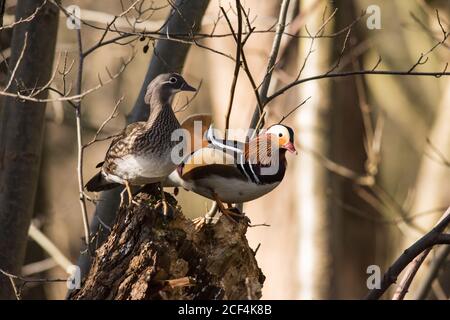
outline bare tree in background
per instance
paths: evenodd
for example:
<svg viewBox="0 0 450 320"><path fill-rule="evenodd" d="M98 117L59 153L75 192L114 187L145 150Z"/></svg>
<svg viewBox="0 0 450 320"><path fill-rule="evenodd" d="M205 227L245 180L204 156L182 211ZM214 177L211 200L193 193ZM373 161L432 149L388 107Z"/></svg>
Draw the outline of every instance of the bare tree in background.
<svg viewBox="0 0 450 320"><path fill-rule="evenodd" d="M24 258L28 231L33 211L36 194L44 126L45 103L25 101L13 98L6 98L1 108L0 139L0 187L0 268L14 274L19 274ZM46 83L51 75L58 23L58 10L53 5L45 3L30 22L18 25L14 29L11 48L9 91L13 92L38 88ZM23 0L18 2L16 13L16 21L31 16L45 1ZM0 299L14 299L14 293L7 277L0 275ZM39 98L46 98L49 93L45 91L39 94Z"/></svg>
<svg viewBox="0 0 450 320"><path fill-rule="evenodd" d="M349 214L336 201L346 204L362 212L366 213L369 217L377 214L369 204L356 193L360 181L342 178L339 174L333 174L330 181L331 185L327 195L331 203L330 220L332 225L333 243L333 250L334 256L337 260L333 271L335 287L332 297L339 296L345 298L356 296L363 296L365 292L366 267L373 261L377 230L374 222L364 217ZM373 171L377 170L376 155L371 155L373 135L373 120L377 117L372 114L368 100L364 75L330 82L330 97L329 132L329 157L336 162L363 176L370 166ZM363 54L359 54L357 46L363 44L365 26L356 25L338 38L334 39L331 45L332 49L331 66L338 64L339 70L346 71L358 70L363 64ZM336 16L334 28L336 32L352 24L360 14L355 1L351 0L339 5L339 12ZM359 279L353 283L357 286L351 286L348 277ZM355 237L361 240L356 244L352 241ZM355 250L347 250L351 245ZM338 291L345 288L345 292Z"/></svg>

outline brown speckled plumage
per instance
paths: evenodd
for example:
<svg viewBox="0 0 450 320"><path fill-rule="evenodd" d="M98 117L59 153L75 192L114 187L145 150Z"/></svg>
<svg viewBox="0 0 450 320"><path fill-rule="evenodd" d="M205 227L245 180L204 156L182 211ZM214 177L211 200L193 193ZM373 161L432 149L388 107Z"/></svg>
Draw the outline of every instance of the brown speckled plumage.
<svg viewBox="0 0 450 320"><path fill-rule="evenodd" d="M145 98L145 102L150 105L150 116L146 122L138 122L130 124L119 134L113 140L106 154L104 162L100 164L101 168L100 173L93 177L86 185L87 191L99 191L114 187L118 184L144 184L160 181L174 169L176 165L172 163L170 158L171 150L179 142L171 141L172 132L181 127L171 107L171 101L174 94L180 91L195 91L195 89L189 86L180 75L172 73L160 75L149 84Z"/></svg>
<svg viewBox="0 0 450 320"><path fill-rule="evenodd" d="M164 106L152 122L139 122L131 124L125 128L120 135L113 140L110 147L107 152L103 166L104 172L109 174L114 173L116 166L115 160L130 154L138 155L142 155L147 153L151 153L157 156L161 156L171 150L176 143L170 140L172 132L181 127L174 114L170 105Z"/></svg>

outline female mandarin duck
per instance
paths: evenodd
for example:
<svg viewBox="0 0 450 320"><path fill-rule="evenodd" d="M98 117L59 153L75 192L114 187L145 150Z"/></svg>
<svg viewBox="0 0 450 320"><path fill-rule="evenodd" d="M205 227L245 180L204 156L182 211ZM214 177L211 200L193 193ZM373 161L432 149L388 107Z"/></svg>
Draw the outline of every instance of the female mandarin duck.
<svg viewBox="0 0 450 320"><path fill-rule="evenodd" d="M147 121L133 123L129 125L119 134L113 140L105 156L105 160L96 166L102 168L86 185L87 191L99 191L113 188L121 184L125 185L131 203L132 197L130 185L142 185L152 183L161 183L178 165L172 161L171 153L173 147L178 143L170 138L173 132L181 127L172 109L171 102L174 95L181 91L197 91L187 83L180 74L174 73L160 74L149 84L144 102L150 106L150 115ZM167 204L161 186L162 202L164 209L164 214L167 214Z"/></svg>
<svg viewBox="0 0 450 320"><path fill-rule="evenodd" d="M174 172L169 175L165 183L166 186L182 187L217 202L219 210L227 216L236 216L235 212L230 209L232 203L247 202L258 198L268 193L278 186L284 177L287 168L286 151L296 153L294 145L294 133L291 128L277 123L246 143L230 140L220 140L214 137L212 126L205 132L206 139L202 141L201 146L184 159ZM202 116L202 127L206 128L204 116ZM194 126L183 124L183 128L191 128ZM224 203L227 203L229 208L225 208ZM194 119L189 119L191 124Z"/></svg>

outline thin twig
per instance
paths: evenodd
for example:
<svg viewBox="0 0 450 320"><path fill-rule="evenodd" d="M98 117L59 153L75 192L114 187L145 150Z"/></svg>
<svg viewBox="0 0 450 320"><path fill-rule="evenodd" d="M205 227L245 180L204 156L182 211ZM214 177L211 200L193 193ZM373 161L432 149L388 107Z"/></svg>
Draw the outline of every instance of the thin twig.
<svg viewBox="0 0 450 320"><path fill-rule="evenodd" d="M301 76L303 72L306 67L308 61L314 51L314 45L315 41L320 35L336 14L338 10L338 8L336 8L330 15L322 24L318 29L316 33L313 35L309 32L308 28L305 24L305 30L310 38L311 39L309 48L307 53L304 59L301 67L298 72L296 77L295 80L298 80ZM346 44L348 38L351 31L351 27L350 27L347 32L341 54L342 57ZM336 67L331 69L326 73L331 73L337 66ZM327 7L326 9L325 7L324 14L325 15Z"/></svg>
<svg viewBox="0 0 450 320"><path fill-rule="evenodd" d="M196 90L192 96L193 97L188 97L185 104L184 104L180 107L176 107L178 108L174 109L174 113L177 113L185 111L189 106L193 100L197 97L198 93L199 93L202 86L203 80L200 80L200 82Z"/></svg>
<svg viewBox="0 0 450 320"><path fill-rule="evenodd" d="M322 74L305 78L292 82L281 88L275 92L267 98L266 103L271 101L293 87L301 84L306 82L330 78L336 78L353 76L358 75L378 75L401 76L423 76L439 78L443 76L449 76L450 72L415 72L383 70L359 70L355 71L350 71L338 72L326 74Z"/></svg>
<svg viewBox="0 0 450 320"><path fill-rule="evenodd" d="M414 65L408 70L408 72L412 72L417 66L425 64L428 60L429 59L429 55L436 49L441 46L444 45L450 34L446 32L440 20L440 18L438 10L436 10L436 12L437 20L440 26L443 36L442 40L439 41L425 53L421 53L418 59Z"/></svg>
<svg viewBox="0 0 450 320"><path fill-rule="evenodd" d="M12 23L8 25L2 26L0 26L0 31L2 31L6 29L10 29L15 27L19 25L20 24L29 22L33 20L41 9L46 5L47 1L48 0L44 0L42 4L36 8L34 12L27 17L25 18L20 18L19 20Z"/></svg>
<svg viewBox="0 0 450 320"><path fill-rule="evenodd" d="M418 270L428 255L432 248L433 247L429 247L418 255L406 268L405 273L393 295L392 300L403 300Z"/></svg>
<svg viewBox="0 0 450 320"><path fill-rule="evenodd" d="M66 279L55 279L33 278L27 278L15 275L8 272L4 270L0 269L0 273L7 277L10 281L11 285L13 289L17 300L21 300L21 294L24 287L29 283L48 283L61 282L65 282L68 280ZM21 282L20 286L17 286L16 281L17 281Z"/></svg>
<svg viewBox="0 0 450 320"><path fill-rule="evenodd" d="M440 270L450 253L450 246L440 248L431 263L428 269L427 274L421 282L419 288L417 289L417 293L415 299L420 300L426 299L434 281L438 276Z"/></svg>
<svg viewBox="0 0 450 320"><path fill-rule="evenodd" d="M98 138L99 134L103 131L104 127L113 119L118 115L117 111L120 104L123 101L124 97L123 95L116 103L111 113L105 121L101 124L99 128L96 132L92 140L83 146L83 148L86 148L96 142L100 141Z"/></svg>
<svg viewBox="0 0 450 320"><path fill-rule="evenodd" d="M255 28L251 26L251 23L248 16L245 11L241 4L240 9L245 16L246 20L247 27L249 31L246 34L244 39L241 43L240 49L241 51L241 58L242 62L241 66L246 74L248 79L249 80L253 90L253 92L256 98L257 104L261 113L262 113L263 109L262 103L258 91L258 87L250 70L246 56L244 48L245 44L255 29ZM240 42L233 28L230 20L226 12L222 10L224 16L227 22L232 34L236 43Z"/></svg>
<svg viewBox="0 0 450 320"><path fill-rule="evenodd" d="M242 15L240 1L236 0L236 5L238 21L238 27L236 35L236 47L235 64L232 83L230 89L230 96L227 109L225 121L225 140L227 137L227 132L229 128L229 124L233 103L236 87L237 82L239 74L241 61L242 34ZM222 13L226 16L225 10L221 7Z"/></svg>
<svg viewBox="0 0 450 320"><path fill-rule="evenodd" d="M77 161L77 170L78 182L79 200L81 209L84 231L84 240L87 250L90 251L90 242L89 221L87 213L86 205L86 201L84 193L83 170L83 163L84 151L82 139L81 109L81 99L76 104L75 114L76 116L77 145L78 152ZM83 70L84 60L82 43L81 30L77 28L77 32L78 52L79 60L77 78L77 95L81 94L82 88L82 84Z"/></svg>
<svg viewBox="0 0 450 320"><path fill-rule="evenodd" d="M15 75L20 64L23 58L25 50L26 50L28 37L28 32L25 32L24 35L24 43L18 59L15 65L13 70L12 70L10 78L7 84L4 89L4 91L7 91L11 85L15 77Z"/></svg>
<svg viewBox="0 0 450 320"><path fill-rule="evenodd" d="M280 124L296 111L304 105L312 96L310 96L304 100L290 111L285 115L284 114L278 123L279 124Z"/></svg>
<svg viewBox="0 0 450 320"><path fill-rule="evenodd" d="M400 282L393 296L393 300L403 300L418 270L430 252L433 247L429 247L417 256L408 266L405 273ZM436 224L436 227L440 223L446 218L445 213ZM450 216L450 210L448 214Z"/></svg>
<svg viewBox="0 0 450 320"><path fill-rule="evenodd" d="M42 102L40 103L49 102L62 101L75 102L79 101L88 95L102 88L107 84L119 77L133 59L136 53L134 50L130 57L125 61L123 61L121 66L118 71L114 74L110 74L110 76L107 80L79 93L72 95L63 95L58 98L37 98L35 92L34 94L26 95L19 92L14 93L3 90L0 91L0 95L19 99L25 101ZM54 89L53 89L54 92L61 93ZM52 89L49 87L45 89Z"/></svg>
<svg viewBox="0 0 450 320"><path fill-rule="evenodd" d="M332 72L338 68L341 62L343 55L344 55L348 40L352 29L350 28L349 28L344 40L342 48L337 60L333 67L328 71L327 72L327 73L331 73Z"/></svg>
<svg viewBox="0 0 450 320"><path fill-rule="evenodd" d="M286 23L286 19L290 0L283 0L281 6L277 24L276 32L273 43L267 66L266 73L261 85L259 92L260 100L264 108L265 105L269 102L267 97L270 84L273 72L274 67L277 59L282 37L285 29ZM256 105L250 125L250 129L258 129L255 132L264 125L264 119L261 118L261 111L258 105L257 107ZM259 123L259 127L255 126Z"/></svg>

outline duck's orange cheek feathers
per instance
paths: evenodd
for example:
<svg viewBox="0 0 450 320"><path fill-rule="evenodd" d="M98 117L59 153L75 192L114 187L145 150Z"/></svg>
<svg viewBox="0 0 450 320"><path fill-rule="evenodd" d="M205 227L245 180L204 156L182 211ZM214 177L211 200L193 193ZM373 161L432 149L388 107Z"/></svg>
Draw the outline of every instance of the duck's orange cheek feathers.
<svg viewBox="0 0 450 320"><path fill-rule="evenodd" d="M282 138L281 136L278 140L278 145L279 143L278 147L279 147L283 146L289 142L284 136Z"/></svg>

